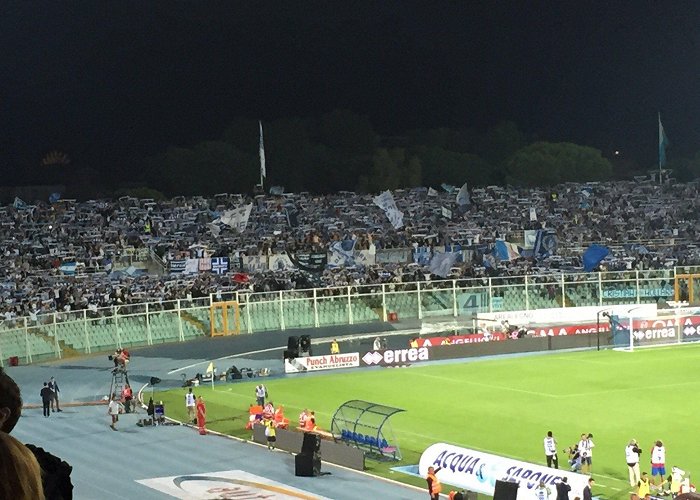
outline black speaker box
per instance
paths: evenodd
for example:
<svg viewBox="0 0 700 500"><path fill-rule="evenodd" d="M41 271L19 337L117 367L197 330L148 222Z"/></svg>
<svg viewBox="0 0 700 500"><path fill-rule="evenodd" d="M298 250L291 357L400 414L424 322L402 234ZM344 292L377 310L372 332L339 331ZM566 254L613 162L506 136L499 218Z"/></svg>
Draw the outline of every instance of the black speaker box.
<svg viewBox="0 0 700 500"><path fill-rule="evenodd" d="M298 357L299 357L299 353L297 349L293 349L295 350L285 350L284 353L284 359L294 359Z"/></svg>
<svg viewBox="0 0 700 500"><path fill-rule="evenodd" d="M288 336L288 350L292 351L294 350L298 350L299 348L299 341L298 337L294 336L290 336L289 338Z"/></svg>
<svg viewBox="0 0 700 500"><path fill-rule="evenodd" d="M304 434L301 452L304 453L316 453L320 451L321 438L318 434L306 432Z"/></svg>
<svg viewBox="0 0 700 500"><path fill-rule="evenodd" d="M497 480L495 486L493 500L516 500L518 491L519 484L514 482L510 482Z"/></svg>
<svg viewBox="0 0 700 500"><path fill-rule="evenodd" d="M321 472L321 463L320 456L315 453L301 453L295 456L295 475L297 476L308 477L319 476Z"/></svg>
<svg viewBox="0 0 700 500"><path fill-rule="evenodd" d="M304 352L307 352L311 350L311 339L310 335L302 335L299 339L299 349Z"/></svg>

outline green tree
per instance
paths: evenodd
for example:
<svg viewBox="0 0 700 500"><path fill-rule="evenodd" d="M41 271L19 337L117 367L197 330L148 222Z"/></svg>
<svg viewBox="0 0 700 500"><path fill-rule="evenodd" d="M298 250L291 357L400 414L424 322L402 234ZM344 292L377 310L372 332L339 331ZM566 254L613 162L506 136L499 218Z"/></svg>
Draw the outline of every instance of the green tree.
<svg viewBox="0 0 700 500"><path fill-rule="evenodd" d="M612 166L608 160L603 157L600 151L593 148L569 143L559 143L537 142L518 150L506 163L507 181L515 185L534 186L554 185L563 182L583 182L609 179L612 174Z"/></svg>

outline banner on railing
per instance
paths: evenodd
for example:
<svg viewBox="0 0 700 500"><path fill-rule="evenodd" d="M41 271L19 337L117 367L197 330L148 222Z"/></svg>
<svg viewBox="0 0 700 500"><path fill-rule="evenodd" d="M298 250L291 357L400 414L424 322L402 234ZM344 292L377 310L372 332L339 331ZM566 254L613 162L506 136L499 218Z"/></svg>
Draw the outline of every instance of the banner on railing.
<svg viewBox="0 0 700 500"><path fill-rule="evenodd" d="M268 257L268 265L270 270L274 271L278 271L289 270L294 269L294 265L287 254L273 254Z"/></svg>
<svg viewBox="0 0 700 500"><path fill-rule="evenodd" d="M408 263L411 257L411 249L405 248L394 248L390 249L377 249L375 256L375 261L377 264L390 263Z"/></svg>
<svg viewBox="0 0 700 500"><path fill-rule="evenodd" d="M327 253L323 252L324 253L301 253L289 254L289 257L292 263L299 269L311 272L318 272L322 271L326 268L328 260L327 259Z"/></svg>
<svg viewBox="0 0 700 500"><path fill-rule="evenodd" d="M583 498L583 490L588 482L588 476L568 471L564 471L479 451L443 443L430 445L422 454L419 463L419 474L425 478L429 467L441 468L436 477L442 482L487 495L493 496L497 480L519 483L517 500L530 500L536 497L535 490L542 481L551 491L556 492L556 485L564 476L571 487L570 497Z"/></svg>
<svg viewBox="0 0 700 500"><path fill-rule="evenodd" d="M297 373L311 371L330 370L334 369L359 367L360 363L360 354L356 352L352 353L302 357L298 357L294 359L285 359L285 373Z"/></svg>
<svg viewBox="0 0 700 500"><path fill-rule="evenodd" d="M632 299L637 297L637 292L636 288L630 288L603 288L602 293L602 299L628 298ZM674 289L671 287L658 287L654 288L639 288L639 296L647 298L660 297L674 297Z"/></svg>
<svg viewBox="0 0 700 500"><path fill-rule="evenodd" d="M243 270L250 273L256 272L260 272L264 271L268 269L267 256L263 255L254 255L250 256L242 256L243 266Z"/></svg>
<svg viewBox="0 0 700 500"><path fill-rule="evenodd" d="M506 339L506 334L499 332L487 334L483 333L446 336L438 336L426 338L416 338L419 347L429 347L441 345L466 344L494 341L501 341Z"/></svg>

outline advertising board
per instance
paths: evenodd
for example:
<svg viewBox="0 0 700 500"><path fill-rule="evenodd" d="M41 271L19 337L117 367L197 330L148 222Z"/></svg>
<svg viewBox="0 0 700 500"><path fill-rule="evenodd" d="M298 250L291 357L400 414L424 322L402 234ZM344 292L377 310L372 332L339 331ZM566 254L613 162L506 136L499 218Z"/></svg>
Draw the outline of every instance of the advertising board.
<svg viewBox="0 0 700 500"><path fill-rule="evenodd" d="M436 443L427 448L421 456L419 464L419 474L424 478L427 474L428 467L441 468L436 477L442 482L472 491L493 496L496 480L515 482L519 484L517 500L531 500L536 497L534 492L540 481L544 481L546 486L555 492L555 485L565 476L571 488L570 498L583 498L583 490L587 483L589 476L547 467L509 458L443 443Z"/></svg>
<svg viewBox="0 0 700 500"><path fill-rule="evenodd" d="M370 351L362 355L361 359L364 366L398 366L410 364L415 362L426 361L430 361L429 349L426 347L418 348L392 349L377 351Z"/></svg>
<svg viewBox="0 0 700 500"><path fill-rule="evenodd" d="M302 357L298 357L294 359L285 359L285 373L297 373L311 371L329 370L336 369L358 367L360 364L360 354L356 352L354 353L349 353L329 355Z"/></svg>

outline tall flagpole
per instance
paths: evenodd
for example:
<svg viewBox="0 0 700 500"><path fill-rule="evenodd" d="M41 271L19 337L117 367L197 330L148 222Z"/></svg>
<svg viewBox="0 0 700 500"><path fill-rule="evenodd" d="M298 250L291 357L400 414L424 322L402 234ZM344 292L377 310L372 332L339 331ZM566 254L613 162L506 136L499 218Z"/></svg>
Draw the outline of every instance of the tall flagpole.
<svg viewBox="0 0 700 500"><path fill-rule="evenodd" d="M659 143L658 147L659 149L658 154L659 176L659 183L662 184L662 168L661 149L663 146L663 131L661 122L660 117L660 112L658 112L658 137Z"/></svg>
<svg viewBox="0 0 700 500"><path fill-rule="evenodd" d="M264 187L263 183L266 176L265 155L264 151L263 130L261 121L259 121L259 147L260 169L260 185L264 192Z"/></svg>

